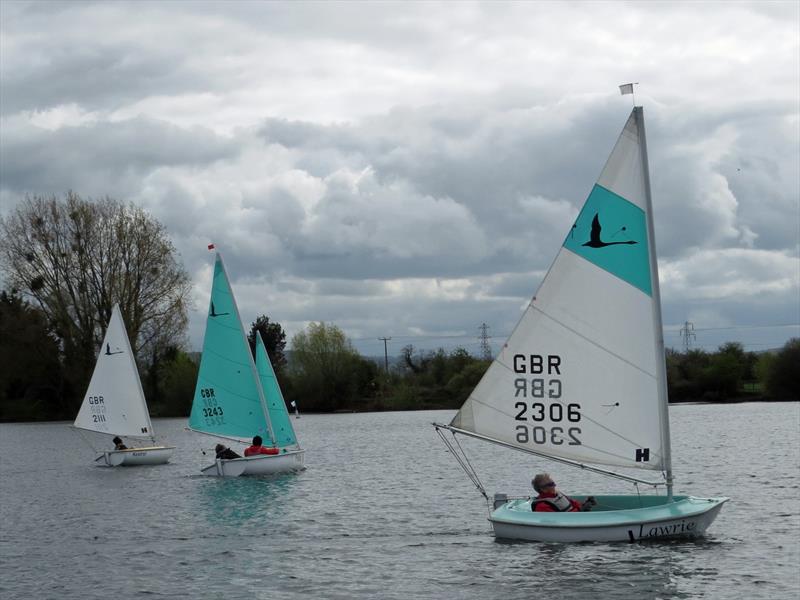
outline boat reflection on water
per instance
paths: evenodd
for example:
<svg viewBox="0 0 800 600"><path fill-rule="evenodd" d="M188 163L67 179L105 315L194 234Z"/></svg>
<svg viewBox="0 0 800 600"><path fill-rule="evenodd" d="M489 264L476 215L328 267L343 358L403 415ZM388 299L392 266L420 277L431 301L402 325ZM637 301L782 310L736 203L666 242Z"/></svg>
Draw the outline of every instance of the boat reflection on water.
<svg viewBox="0 0 800 600"><path fill-rule="evenodd" d="M197 515L202 515L216 526L238 527L257 524L263 526L276 525L286 513L284 506L286 498L292 497L292 488L297 482L297 475L286 473L269 477L229 478L206 478L202 476L192 476L192 479L201 480L196 488L197 509L193 512Z"/></svg>
<svg viewBox="0 0 800 600"><path fill-rule="evenodd" d="M551 581L559 587L559 595L571 598L595 597L599 598L630 597L634 589L637 598L697 598L697 589L713 584L721 574L714 564L714 557L718 555L721 542L699 537L666 540L662 539L633 544L599 543L542 543L533 545L525 541L496 539L494 543L504 546L523 546L527 552L504 552L504 562L508 561L497 576L506 579L518 575L535 573L542 586L547 587ZM707 560L703 560L703 553L708 553Z"/></svg>

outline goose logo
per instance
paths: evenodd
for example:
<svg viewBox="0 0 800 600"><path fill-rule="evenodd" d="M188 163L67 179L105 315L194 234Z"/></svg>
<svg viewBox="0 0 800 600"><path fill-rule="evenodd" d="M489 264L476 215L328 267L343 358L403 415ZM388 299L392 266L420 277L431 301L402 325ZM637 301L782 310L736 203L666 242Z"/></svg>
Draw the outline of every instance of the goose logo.
<svg viewBox="0 0 800 600"><path fill-rule="evenodd" d="M215 303L211 302L210 312L209 316L212 317L216 317L221 316L228 315L231 314L227 312L221 313L217 313L215 310L214 304Z"/></svg>
<svg viewBox="0 0 800 600"><path fill-rule="evenodd" d="M633 240L605 242L601 240L601 233L602 227L599 220L599 213L596 213L592 221L589 241L582 244L584 246L595 248L600 248L614 245L629 244L627 245L637 244L638 242ZM612 238L621 232L626 232L627 227L623 226L616 232L612 236Z"/></svg>

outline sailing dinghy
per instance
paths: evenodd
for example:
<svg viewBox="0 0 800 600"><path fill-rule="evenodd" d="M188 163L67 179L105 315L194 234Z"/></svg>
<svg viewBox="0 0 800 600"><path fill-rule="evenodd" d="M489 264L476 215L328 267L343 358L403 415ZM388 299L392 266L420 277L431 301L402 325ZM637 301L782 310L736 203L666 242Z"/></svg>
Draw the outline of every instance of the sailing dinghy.
<svg viewBox="0 0 800 600"><path fill-rule="evenodd" d="M149 439L152 446L106 451L95 459L99 464L109 466L129 466L162 464L168 462L175 447L156 446L153 429L135 361L119 306L115 305L85 397L74 423L76 428L112 435L138 439Z"/></svg>
<svg viewBox="0 0 800 600"><path fill-rule="evenodd" d="M533 512L530 498L508 500L506 495L496 493L489 518L497 538L560 542L622 541L702 535L729 498L703 498L673 495L673 488L665 359L643 109L635 106L599 177L543 281L506 344L449 425L434 424L443 440L488 501L488 497L462 448L444 433L461 434L635 483L666 487L666 495L594 495L597 505L589 512ZM660 472L661 480L649 481L592 465Z"/></svg>
<svg viewBox="0 0 800 600"><path fill-rule="evenodd" d="M189 429L248 445L255 435L261 436L268 445L279 449L278 454L253 456L233 459L215 459L214 463L201 469L202 474L210 476L267 475L304 469L304 452L299 445L278 383L260 333L256 334L256 358L255 363L245 334L221 254L217 252L202 354L189 424Z"/></svg>

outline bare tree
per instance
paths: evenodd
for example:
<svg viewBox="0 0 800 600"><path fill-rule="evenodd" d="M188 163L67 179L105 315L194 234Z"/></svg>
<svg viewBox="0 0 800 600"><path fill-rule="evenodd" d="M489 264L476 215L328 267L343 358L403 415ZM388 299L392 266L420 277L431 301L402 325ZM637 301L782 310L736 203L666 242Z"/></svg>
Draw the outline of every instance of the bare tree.
<svg viewBox="0 0 800 600"><path fill-rule="evenodd" d="M119 302L134 352L149 359L162 348L181 344L187 323L187 306L190 290L190 281L163 226L141 208L124 204L108 197L93 201L69 192L63 200L54 197L35 196L26 198L12 214L0 220L4 243L0 248L0 261L3 265L8 285L34 300L47 316L61 342L65 360L75 371L75 383L79 385L87 379L115 303Z"/></svg>

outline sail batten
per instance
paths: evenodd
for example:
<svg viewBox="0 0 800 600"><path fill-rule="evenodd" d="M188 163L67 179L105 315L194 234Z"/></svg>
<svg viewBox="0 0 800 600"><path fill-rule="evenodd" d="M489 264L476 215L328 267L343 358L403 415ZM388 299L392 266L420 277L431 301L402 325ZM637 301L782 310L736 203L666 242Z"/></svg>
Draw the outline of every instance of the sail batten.
<svg viewBox="0 0 800 600"><path fill-rule="evenodd" d="M669 469L668 435L664 435L665 410L659 405L667 399L660 389L664 384L663 347L656 310L660 307L652 232L652 218L639 108L633 110L598 178L538 290L505 345L450 425L537 454L575 462L662 471Z"/></svg>

